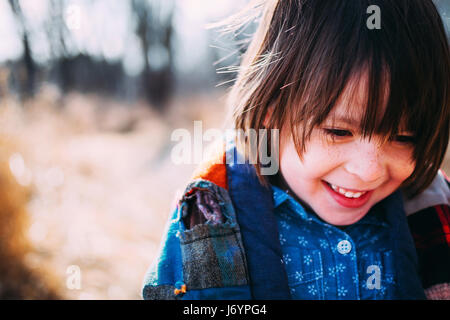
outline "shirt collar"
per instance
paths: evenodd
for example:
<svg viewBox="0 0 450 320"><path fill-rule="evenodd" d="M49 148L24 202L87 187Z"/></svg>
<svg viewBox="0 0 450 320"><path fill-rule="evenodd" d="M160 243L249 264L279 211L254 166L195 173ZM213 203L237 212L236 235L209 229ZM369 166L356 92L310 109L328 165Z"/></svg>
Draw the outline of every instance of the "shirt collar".
<svg viewBox="0 0 450 320"><path fill-rule="evenodd" d="M386 221L386 215L381 204L382 203L386 200L382 200L381 202L372 207L368 213L360 220L353 225L357 225L366 224L381 226L382 227L389 227L389 225Z"/></svg>
<svg viewBox="0 0 450 320"><path fill-rule="evenodd" d="M277 186L271 185L272 187L273 193L274 209L275 209L280 206L284 203L287 202L302 219L310 221L314 218L311 214L306 211L303 206L290 195L288 191L283 190Z"/></svg>
<svg viewBox="0 0 450 320"><path fill-rule="evenodd" d="M311 213L305 210L303 206L290 195L288 191L283 190L277 186L271 185L273 195L274 209L280 206L287 201L295 211L302 219L310 221L314 220L319 222L324 223L315 213ZM363 218L353 225L360 224L369 224L381 226L388 227L388 223L386 221L385 216L383 212L382 207L379 203L372 208Z"/></svg>
<svg viewBox="0 0 450 320"><path fill-rule="evenodd" d="M278 187L272 185L272 189L274 205L274 208L276 208L289 198L289 195L284 191Z"/></svg>

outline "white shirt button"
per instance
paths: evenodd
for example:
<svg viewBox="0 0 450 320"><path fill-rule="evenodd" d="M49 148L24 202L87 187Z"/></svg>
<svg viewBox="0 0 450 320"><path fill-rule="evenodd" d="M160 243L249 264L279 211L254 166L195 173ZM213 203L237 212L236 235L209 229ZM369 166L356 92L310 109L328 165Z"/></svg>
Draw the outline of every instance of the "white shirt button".
<svg viewBox="0 0 450 320"><path fill-rule="evenodd" d="M341 240L337 245L337 249L340 254L346 254L350 252L352 248L352 247L351 243L347 240Z"/></svg>

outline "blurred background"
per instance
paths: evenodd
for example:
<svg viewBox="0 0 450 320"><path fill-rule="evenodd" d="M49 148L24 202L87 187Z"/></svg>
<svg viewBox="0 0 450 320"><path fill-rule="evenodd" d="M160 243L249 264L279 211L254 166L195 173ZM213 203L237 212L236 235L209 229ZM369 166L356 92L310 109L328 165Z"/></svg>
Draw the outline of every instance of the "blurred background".
<svg viewBox="0 0 450 320"><path fill-rule="evenodd" d="M176 127L192 130L194 120L203 120L203 130L223 127L226 94L236 74L227 72L226 67L237 65L245 46L244 40L255 26L250 24L242 33L224 35L214 29L205 28L206 24L219 21L243 8L249 1L242 0L0 0L0 299L140 299L141 285L145 272L155 257L175 195L182 190L196 165L176 165L171 160L171 134ZM450 0L436 0L446 26L450 29ZM450 162L446 160L444 170L450 174Z"/></svg>

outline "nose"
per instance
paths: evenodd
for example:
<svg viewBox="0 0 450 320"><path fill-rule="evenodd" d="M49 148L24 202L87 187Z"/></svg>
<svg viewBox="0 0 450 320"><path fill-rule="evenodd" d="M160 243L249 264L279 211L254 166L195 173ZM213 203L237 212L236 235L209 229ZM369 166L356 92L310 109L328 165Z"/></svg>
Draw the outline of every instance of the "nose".
<svg viewBox="0 0 450 320"><path fill-rule="evenodd" d="M345 165L345 168L347 172L353 175L366 184L374 185L388 174L387 162L383 154L383 148L381 144L374 140L369 141L367 140L360 140L357 146L350 150L347 156L347 161Z"/></svg>

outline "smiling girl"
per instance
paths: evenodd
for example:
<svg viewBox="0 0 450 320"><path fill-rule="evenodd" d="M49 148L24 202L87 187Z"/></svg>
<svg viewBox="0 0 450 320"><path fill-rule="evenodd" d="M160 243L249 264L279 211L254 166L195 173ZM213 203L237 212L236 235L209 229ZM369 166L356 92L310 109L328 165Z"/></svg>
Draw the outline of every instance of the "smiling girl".
<svg viewBox="0 0 450 320"><path fill-rule="evenodd" d="M241 130L280 130L278 161L280 171L268 177L262 173L263 164L229 162L238 155L253 159L259 155L247 155L245 147L251 139L227 142L225 152L201 166L178 203L168 224L160 254L151 267L144 281L143 298L151 299L450 299L450 284L449 185L440 169L449 140L449 101L450 60L448 43L440 16L431 0L347 0L272 0L262 2L259 26L243 59L238 77L230 94L235 128ZM376 5L381 9L381 29L367 28L367 7ZM271 150L277 140L259 141L257 150Z"/></svg>

